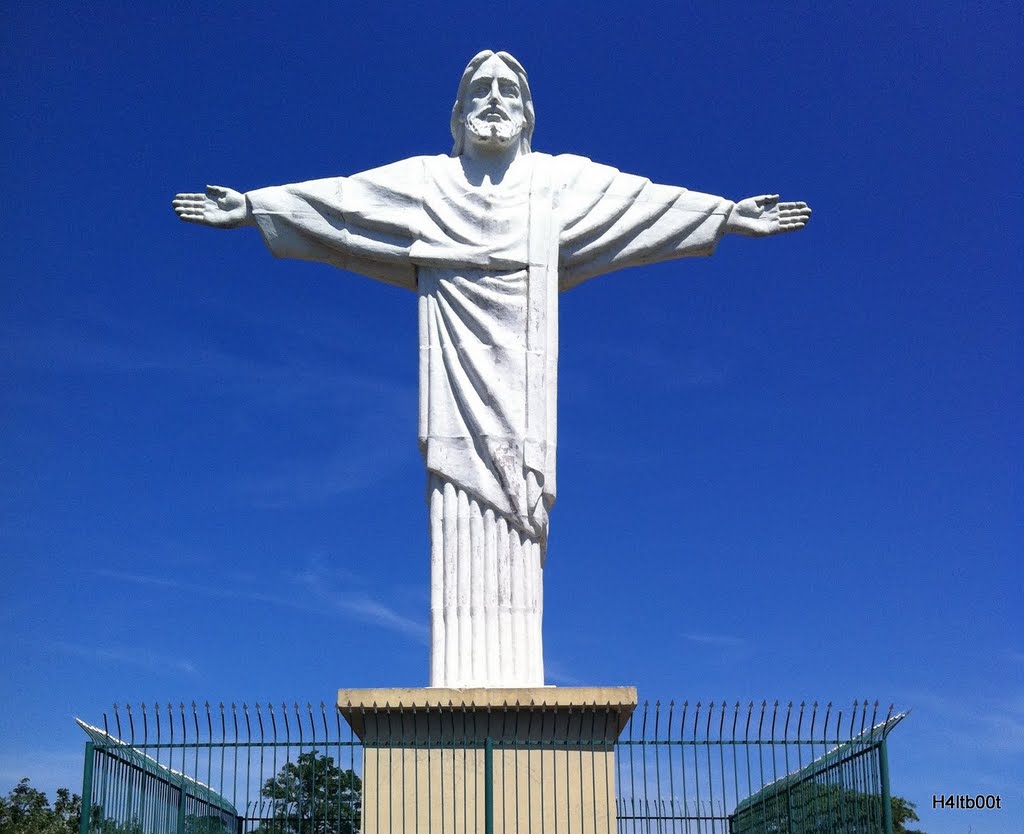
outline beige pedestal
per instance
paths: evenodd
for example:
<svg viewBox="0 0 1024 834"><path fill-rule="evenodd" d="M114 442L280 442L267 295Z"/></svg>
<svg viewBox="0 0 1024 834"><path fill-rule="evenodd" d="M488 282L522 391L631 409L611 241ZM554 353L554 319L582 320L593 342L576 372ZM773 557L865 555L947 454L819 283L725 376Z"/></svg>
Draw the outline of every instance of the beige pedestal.
<svg viewBox="0 0 1024 834"><path fill-rule="evenodd" d="M615 830L615 775L614 744L637 703L635 687L561 688L518 689L401 689L339 690L338 707L364 745L362 827L364 834L403 832L466 834L486 832L487 758L490 754L492 824L494 833L607 834Z"/></svg>

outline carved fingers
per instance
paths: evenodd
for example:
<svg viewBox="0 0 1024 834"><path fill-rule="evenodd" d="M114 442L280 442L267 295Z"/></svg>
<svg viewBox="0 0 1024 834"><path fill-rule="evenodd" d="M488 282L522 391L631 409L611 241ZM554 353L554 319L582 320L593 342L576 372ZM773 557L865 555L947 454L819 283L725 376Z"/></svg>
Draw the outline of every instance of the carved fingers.
<svg viewBox="0 0 1024 834"><path fill-rule="evenodd" d="M223 228L233 228L248 223L248 212L245 195L226 187L209 185L204 193L188 192L177 194L172 203L175 212L183 221Z"/></svg>
<svg viewBox="0 0 1024 834"><path fill-rule="evenodd" d="M812 211L805 202L786 202L777 204L776 214L779 232L783 232L799 230L805 226L810 218Z"/></svg>
<svg viewBox="0 0 1024 834"><path fill-rule="evenodd" d="M811 209L803 202L779 202L779 194L766 194L747 198L736 203L728 221L727 231L750 236L764 236L797 230L804 227L811 216Z"/></svg>
<svg viewBox="0 0 1024 834"><path fill-rule="evenodd" d="M188 222L205 223L205 208L206 196L201 193L178 193L171 204L179 218Z"/></svg>

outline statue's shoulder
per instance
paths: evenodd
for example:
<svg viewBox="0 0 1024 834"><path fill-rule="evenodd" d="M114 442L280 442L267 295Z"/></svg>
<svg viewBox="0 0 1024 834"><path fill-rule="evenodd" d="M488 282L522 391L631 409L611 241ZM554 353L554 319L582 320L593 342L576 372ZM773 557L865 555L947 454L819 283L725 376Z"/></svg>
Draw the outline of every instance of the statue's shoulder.
<svg viewBox="0 0 1024 834"><path fill-rule="evenodd" d="M535 151L530 152L530 158L542 164L547 164L559 169L564 168L581 168L593 163L587 158L573 154L551 154Z"/></svg>
<svg viewBox="0 0 1024 834"><path fill-rule="evenodd" d="M551 164L557 179L563 187L570 187L581 182L586 182L596 176L603 179L618 173L616 169L593 161L588 157L567 153L550 156Z"/></svg>
<svg viewBox="0 0 1024 834"><path fill-rule="evenodd" d="M592 164L592 161L588 158L580 155L568 153L554 155L552 158L561 164L572 165L583 165Z"/></svg>
<svg viewBox="0 0 1024 834"><path fill-rule="evenodd" d="M402 159L362 171L352 176L400 175L404 173L420 171L433 164L438 157L422 155Z"/></svg>
<svg viewBox="0 0 1024 834"><path fill-rule="evenodd" d="M574 154L560 154L554 157L556 164L567 169L572 169L578 171L591 169L598 170L613 169L609 166L602 163L596 162L588 157Z"/></svg>
<svg viewBox="0 0 1024 834"><path fill-rule="evenodd" d="M409 157L359 172L343 179L349 182L349 187L366 188L384 195L396 196L400 195L407 199L417 199L422 193L426 182L432 179L437 168L438 157L424 156Z"/></svg>

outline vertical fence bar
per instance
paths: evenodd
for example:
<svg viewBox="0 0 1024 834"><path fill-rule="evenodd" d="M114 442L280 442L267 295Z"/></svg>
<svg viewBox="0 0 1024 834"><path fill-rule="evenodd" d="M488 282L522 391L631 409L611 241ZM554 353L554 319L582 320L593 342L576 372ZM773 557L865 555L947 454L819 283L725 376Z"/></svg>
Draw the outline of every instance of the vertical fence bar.
<svg viewBox="0 0 1024 834"><path fill-rule="evenodd" d="M94 745L93 741L87 741L85 747L82 794L81 795L81 813L79 829L80 834L89 834L92 811L92 791L94 760Z"/></svg>
<svg viewBox="0 0 1024 834"><path fill-rule="evenodd" d="M494 775L493 764L494 742L488 733L484 745L484 834L494 834L494 802L493 779Z"/></svg>
<svg viewBox="0 0 1024 834"><path fill-rule="evenodd" d="M893 834L893 827L892 806L890 790L887 745L887 741L884 734L887 730L883 730L883 736L878 746L879 768L881 787L882 817L884 830L884 834Z"/></svg>

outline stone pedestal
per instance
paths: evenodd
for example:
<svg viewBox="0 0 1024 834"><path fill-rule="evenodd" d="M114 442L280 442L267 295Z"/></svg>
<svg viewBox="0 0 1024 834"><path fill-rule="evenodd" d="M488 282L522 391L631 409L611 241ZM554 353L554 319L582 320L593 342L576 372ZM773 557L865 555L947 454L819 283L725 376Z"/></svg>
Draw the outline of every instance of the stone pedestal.
<svg viewBox="0 0 1024 834"><path fill-rule="evenodd" d="M364 745L362 833L423 832L513 834L518 831L605 834L615 831L615 769L614 744L638 702L635 687L553 688L514 689L381 689L339 690L338 707Z"/></svg>

